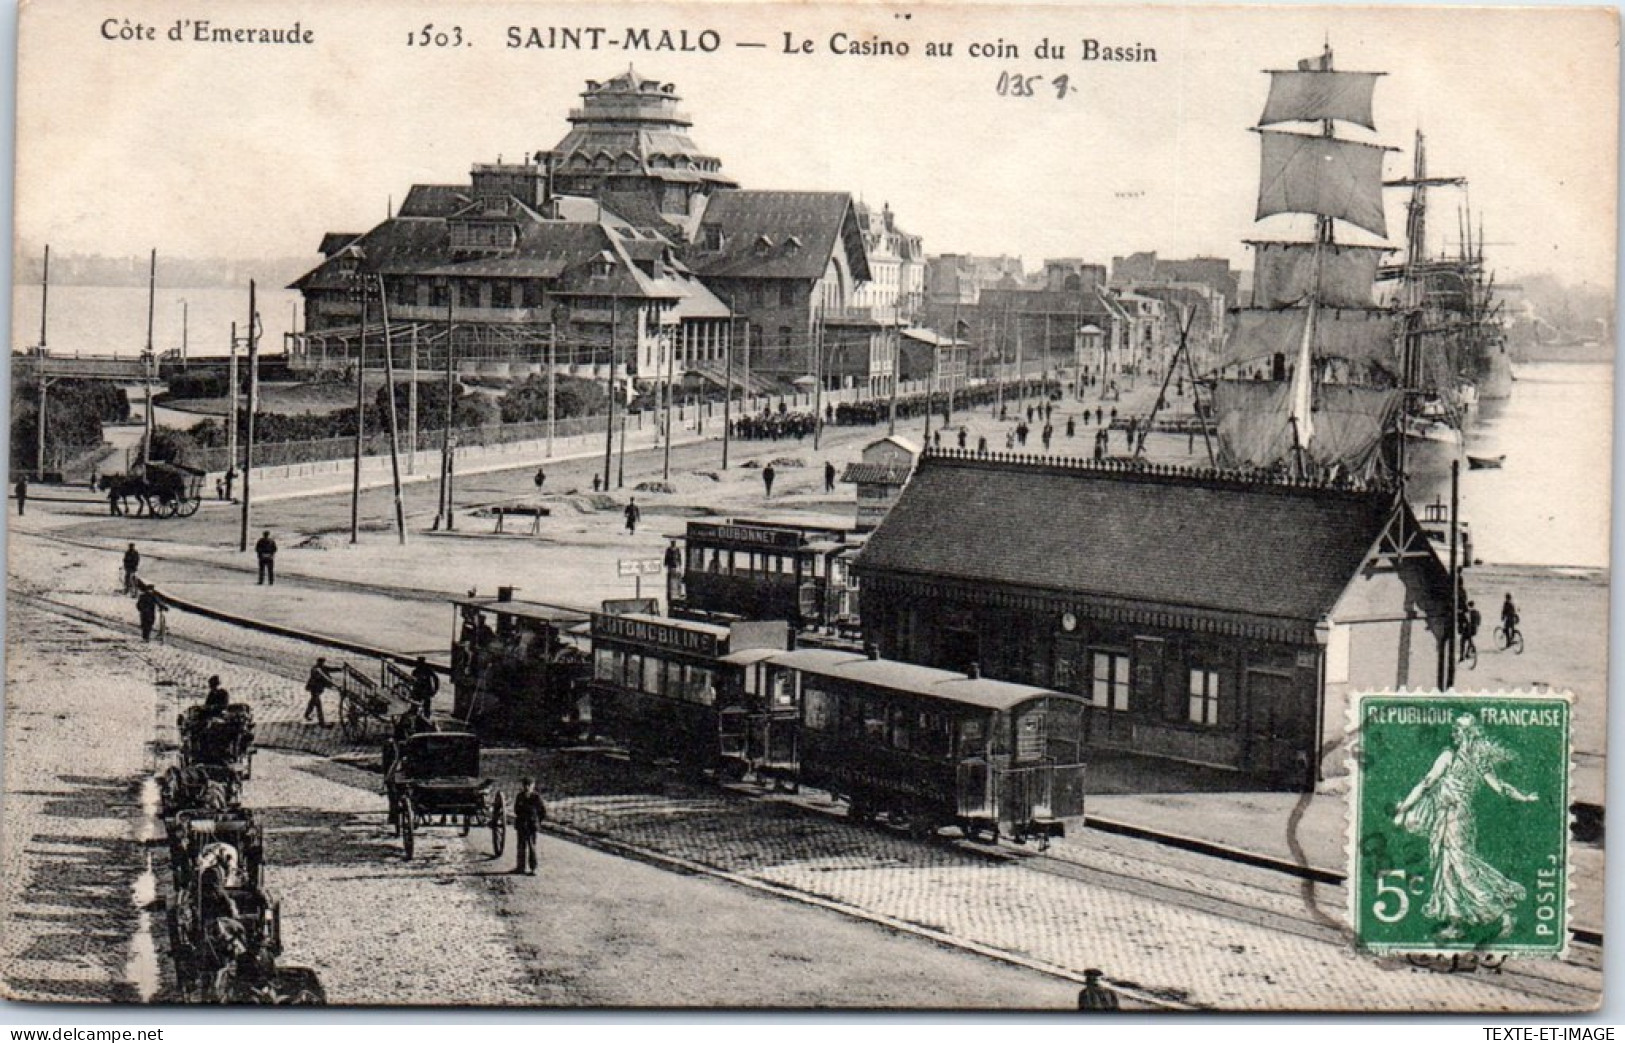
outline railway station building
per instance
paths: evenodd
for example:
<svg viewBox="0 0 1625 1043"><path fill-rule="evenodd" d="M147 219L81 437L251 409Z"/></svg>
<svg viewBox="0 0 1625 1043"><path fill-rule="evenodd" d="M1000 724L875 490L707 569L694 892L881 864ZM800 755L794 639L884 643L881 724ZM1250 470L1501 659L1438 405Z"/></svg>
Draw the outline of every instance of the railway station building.
<svg viewBox="0 0 1625 1043"><path fill-rule="evenodd" d="M1388 488L1348 488L1152 466L1134 470L1082 461L926 450L912 479L854 563L865 637L886 657L1082 694L1089 700L1087 742L1097 765L1089 784L1098 790L1306 790L1345 770L1342 746L1350 693L1357 690L1440 685L1451 618L1449 577L1406 505Z"/></svg>

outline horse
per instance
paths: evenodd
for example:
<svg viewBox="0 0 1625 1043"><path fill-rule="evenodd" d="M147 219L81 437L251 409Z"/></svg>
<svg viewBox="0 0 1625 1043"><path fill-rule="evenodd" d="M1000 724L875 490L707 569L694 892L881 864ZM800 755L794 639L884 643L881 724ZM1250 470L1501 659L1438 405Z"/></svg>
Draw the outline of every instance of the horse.
<svg viewBox="0 0 1625 1043"><path fill-rule="evenodd" d="M147 481L138 475L124 474L100 475L96 487L107 495L113 516L130 515L129 500L134 499L138 505L137 516L142 513L150 515L154 512L151 497L154 492Z"/></svg>

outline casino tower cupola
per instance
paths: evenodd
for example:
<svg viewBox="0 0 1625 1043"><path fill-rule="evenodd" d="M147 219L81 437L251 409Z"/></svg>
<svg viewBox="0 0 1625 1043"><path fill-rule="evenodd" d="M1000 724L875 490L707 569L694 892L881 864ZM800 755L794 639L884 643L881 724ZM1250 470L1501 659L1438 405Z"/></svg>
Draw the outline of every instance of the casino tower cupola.
<svg viewBox="0 0 1625 1043"><path fill-rule="evenodd" d="M737 184L721 172L719 158L702 153L688 133L692 123L680 108L675 85L641 78L632 68L605 82L588 81L579 107L568 112L572 128L548 156L557 192L620 202L626 210L649 208L664 217L680 219L694 213L699 199L717 188L735 188ZM635 200L642 206L628 206Z"/></svg>

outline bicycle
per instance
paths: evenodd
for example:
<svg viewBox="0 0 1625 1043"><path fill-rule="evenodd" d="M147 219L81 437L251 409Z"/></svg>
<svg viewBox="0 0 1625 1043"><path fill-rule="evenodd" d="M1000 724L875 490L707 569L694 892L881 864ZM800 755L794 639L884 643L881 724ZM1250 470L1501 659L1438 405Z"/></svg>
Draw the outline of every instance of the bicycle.
<svg viewBox="0 0 1625 1043"><path fill-rule="evenodd" d="M1459 662L1465 664L1465 668L1469 670L1475 669L1478 661L1478 653L1474 639L1468 636L1462 638Z"/></svg>
<svg viewBox="0 0 1625 1043"><path fill-rule="evenodd" d="M1497 649L1503 651L1510 648L1516 654L1521 655L1524 650L1524 637L1521 631L1515 625L1510 628L1498 626L1493 630Z"/></svg>

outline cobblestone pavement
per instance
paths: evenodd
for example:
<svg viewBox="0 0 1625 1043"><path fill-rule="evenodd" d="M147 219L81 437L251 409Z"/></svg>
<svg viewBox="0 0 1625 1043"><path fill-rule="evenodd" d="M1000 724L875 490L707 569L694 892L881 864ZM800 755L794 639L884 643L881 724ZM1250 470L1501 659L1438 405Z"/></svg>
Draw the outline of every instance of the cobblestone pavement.
<svg viewBox="0 0 1625 1043"><path fill-rule="evenodd" d="M812 799L750 799L743 793L679 784L656 771L595 754L544 754L498 749L489 759L507 789L526 771L542 777L557 822L584 834L836 904L857 914L898 921L1068 972L1099 966L1114 982L1171 1002L1229 1009L1582 1009L1598 1002L1601 978L1595 961L1582 953L1568 964L1519 965L1502 974L1438 975L1395 961L1376 961L1354 954L1341 934L1343 892L1326 888L1305 892L1292 881L1123 838L1087 833L1041 859L985 852L958 845L921 843L884 832L851 826ZM299 720L305 697L299 684L315 651L308 646L188 616L172 621L171 643L143 652L184 697L201 694L208 672L221 672L228 689L254 703L262 745L323 755L340 767L374 763L375 746L347 743L336 729L318 729ZM48 591L54 599L115 619L131 615L128 602L61 567L12 580L14 588ZM419 847L430 858L468 859L464 845L434 836ZM225 647L236 663L199 655L191 642Z"/></svg>
<svg viewBox="0 0 1625 1043"><path fill-rule="evenodd" d="M154 691L150 667L105 632L53 618L14 603L9 606L6 672L4 833L0 851L0 981L11 1000L135 1002L153 995L159 986L157 960L151 945L150 914L139 906L152 897L154 878L146 873L145 849L136 835L140 787L151 766L151 752L144 738L153 733ZM110 667L95 685L64 683L68 664L93 653ZM97 741L107 734L130 735L131 742ZM26 639L30 653L15 653Z"/></svg>

